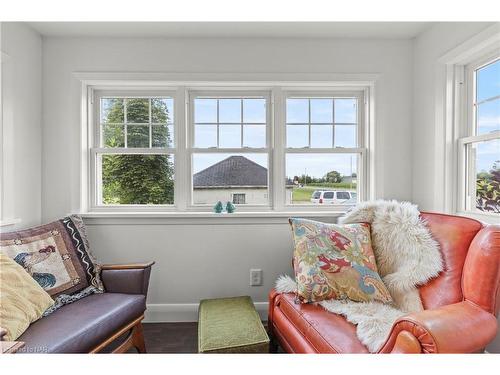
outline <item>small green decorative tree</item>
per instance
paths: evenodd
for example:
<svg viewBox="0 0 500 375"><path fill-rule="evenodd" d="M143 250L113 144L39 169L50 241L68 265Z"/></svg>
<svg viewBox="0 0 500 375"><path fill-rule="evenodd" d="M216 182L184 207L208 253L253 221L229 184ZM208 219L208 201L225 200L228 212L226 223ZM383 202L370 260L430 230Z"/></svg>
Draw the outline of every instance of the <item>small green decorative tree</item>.
<svg viewBox="0 0 500 375"><path fill-rule="evenodd" d="M233 213L236 209L235 205L231 202L229 200L226 204L226 209L227 213Z"/></svg>
<svg viewBox="0 0 500 375"><path fill-rule="evenodd" d="M214 212L217 213L222 213L223 209L224 209L223 205L221 201L218 201L214 207Z"/></svg>

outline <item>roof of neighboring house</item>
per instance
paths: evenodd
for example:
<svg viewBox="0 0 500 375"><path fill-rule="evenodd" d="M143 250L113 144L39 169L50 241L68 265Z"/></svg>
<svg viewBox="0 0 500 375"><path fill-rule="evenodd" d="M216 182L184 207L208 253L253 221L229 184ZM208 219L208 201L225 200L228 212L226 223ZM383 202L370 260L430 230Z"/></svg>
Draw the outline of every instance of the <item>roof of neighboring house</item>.
<svg viewBox="0 0 500 375"><path fill-rule="evenodd" d="M268 172L266 168L242 156L231 156L193 175L193 187L219 187L242 186L250 186L267 187Z"/></svg>

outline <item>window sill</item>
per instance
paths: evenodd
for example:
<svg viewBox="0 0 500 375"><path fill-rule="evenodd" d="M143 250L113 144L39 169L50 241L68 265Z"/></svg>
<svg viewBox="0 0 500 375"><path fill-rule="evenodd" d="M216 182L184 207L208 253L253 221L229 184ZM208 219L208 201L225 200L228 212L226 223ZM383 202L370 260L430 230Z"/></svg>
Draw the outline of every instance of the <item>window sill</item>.
<svg viewBox="0 0 500 375"><path fill-rule="evenodd" d="M224 213L218 214L210 212L102 212L80 213L88 225L192 225L215 224L229 225L244 224L287 224L289 217L303 217L331 222L335 222L337 218L344 215L346 211L282 211L280 212L268 211L262 212L237 212L230 214Z"/></svg>
<svg viewBox="0 0 500 375"><path fill-rule="evenodd" d="M455 214L457 215L467 217L478 220L484 223L491 224L500 224L500 216L498 215L485 213L481 213L466 211L460 211Z"/></svg>
<svg viewBox="0 0 500 375"><path fill-rule="evenodd" d="M3 227L12 226L21 222L21 219L15 218L11 219L7 219L3 220L0 221L0 227Z"/></svg>

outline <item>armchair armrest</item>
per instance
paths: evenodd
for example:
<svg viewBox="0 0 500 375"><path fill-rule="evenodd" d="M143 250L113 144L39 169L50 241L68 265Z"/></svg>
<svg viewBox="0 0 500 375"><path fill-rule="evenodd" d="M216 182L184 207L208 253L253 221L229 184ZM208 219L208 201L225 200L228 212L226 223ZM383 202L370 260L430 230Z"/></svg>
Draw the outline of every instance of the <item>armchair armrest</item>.
<svg viewBox="0 0 500 375"><path fill-rule="evenodd" d="M391 352L401 353L416 352L416 339L420 345L420 352L427 353L474 353L482 350L495 338L497 331L497 320L495 316L469 301L464 301L437 309L413 313L400 318L394 325L387 341L380 352L384 353Z"/></svg>
<svg viewBox="0 0 500 375"><path fill-rule="evenodd" d="M101 278L106 291L111 293L140 294L147 296L151 268L154 264L154 262L148 262L150 263L138 264L106 265L101 266Z"/></svg>

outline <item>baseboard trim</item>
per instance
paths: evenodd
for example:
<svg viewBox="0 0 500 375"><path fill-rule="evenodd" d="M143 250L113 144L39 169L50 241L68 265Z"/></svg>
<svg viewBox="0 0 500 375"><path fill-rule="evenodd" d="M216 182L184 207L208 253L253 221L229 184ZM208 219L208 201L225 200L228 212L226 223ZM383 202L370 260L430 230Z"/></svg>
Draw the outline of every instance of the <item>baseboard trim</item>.
<svg viewBox="0 0 500 375"><path fill-rule="evenodd" d="M147 323L179 322L198 322L198 303L187 303L185 304L147 304L147 309L145 313L145 317L144 322ZM254 302L255 307L260 316L262 321L267 321L268 307L268 302Z"/></svg>

